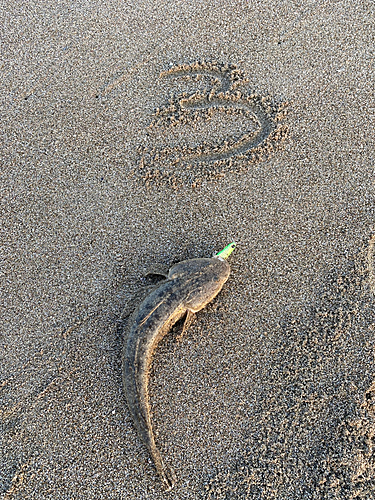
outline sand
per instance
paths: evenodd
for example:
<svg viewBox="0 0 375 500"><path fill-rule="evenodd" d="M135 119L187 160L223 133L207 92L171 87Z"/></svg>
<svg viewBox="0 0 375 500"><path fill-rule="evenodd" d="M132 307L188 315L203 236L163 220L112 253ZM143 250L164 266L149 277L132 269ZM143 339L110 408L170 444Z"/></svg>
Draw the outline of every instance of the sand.
<svg viewBox="0 0 375 500"><path fill-rule="evenodd" d="M8 2L2 7L1 134L1 436L0 493L4 499L255 499L374 499L375 371L374 359L375 227L374 182L374 18L372 2L207 1L173 2L158 1L114 2ZM155 355L150 385L153 419L160 449L179 479L171 493L164 493L148 453L136 434L122 391L121 358L125 321L122 310L151 281L143 275L156 265L167 268L181 259L210 256L233 240L239 245L230 259L232 274L219 296L200 313L181 342L176 341L178 328L165 338ZM254 140L259 129L266 133L259 145Z"/></svg>

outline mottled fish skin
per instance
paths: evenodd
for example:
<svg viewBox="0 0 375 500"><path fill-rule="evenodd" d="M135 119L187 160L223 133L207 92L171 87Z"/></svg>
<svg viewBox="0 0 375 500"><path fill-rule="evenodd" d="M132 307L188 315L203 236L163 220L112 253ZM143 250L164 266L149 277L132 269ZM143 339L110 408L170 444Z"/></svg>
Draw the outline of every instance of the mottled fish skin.
<svg viewBox="0 0 375 500"><path fill-rule="evenodd" d="M205 307L220 291L223 285L229 277L230 267L226 261L216 257L182 261L171 268L166 281L153 291L140 305L133 315L125 340L122 359L123 375L123 382L128 405L138 432L148 449L153 460L158 473L166 489L170 490L176 482L175 474L164 462L155 442L150 415L148 388L149 371L151 366L153 354L159 342L175 323L186 314L190 315Z"/></svg>

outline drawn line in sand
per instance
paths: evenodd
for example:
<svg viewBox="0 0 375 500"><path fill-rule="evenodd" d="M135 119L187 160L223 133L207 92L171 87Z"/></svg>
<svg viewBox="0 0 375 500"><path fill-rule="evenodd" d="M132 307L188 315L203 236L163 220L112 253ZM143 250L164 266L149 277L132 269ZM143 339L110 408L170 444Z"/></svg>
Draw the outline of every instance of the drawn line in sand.
<svg viewBox="0 0 375 500"><path fill-rule="evenodd" d="M239 172L247 170L249 166L270 157L274 152L282 148L288 133L288 126L280 123L285 117L287 103L275 103L270 96L261 96L255 93L244 93L238 88L249 83L245 74L234 65L227 65L203 62L198 62L193 64L176 66L160 74L161 78L182 78L188 81L197 82L203 79L208 79L211 87L202 91L197 91L189 96L186 92L179 96L172 98L166 106L157 109L149 126L150 132L171 131L173 127L186 125L195 129L199 121L209 122L216 113L234 116L250 124L248 128L239 138L224 137L217 143L205 141L196 147L179 146L151 147L142 147L139 152L141 157L138 167L134 172L144 180L147 185L168 184L177 189L185 183L197 188L203 180L213 180L223 177L229 172Z"/></svg>
<svg viewBox="0 0 375 500"><path fill-rule="evenodd" d="M128 81L132 77L134 73L148 62L150 58L146 58L148 59L143 60L128 70L124 70L121 72L114 75L98 90L93 93L91 93L91 97L95 97L97 99L101 98L109 94L116 88Z"/></svg>
<svg viewBox="0 0 375 500"><path fill-rule="evenodd" d="M367 255L368 264L369 278L369 282L370 288L373 293L375 293L375 235L373 235L370 240Z"/></svg>

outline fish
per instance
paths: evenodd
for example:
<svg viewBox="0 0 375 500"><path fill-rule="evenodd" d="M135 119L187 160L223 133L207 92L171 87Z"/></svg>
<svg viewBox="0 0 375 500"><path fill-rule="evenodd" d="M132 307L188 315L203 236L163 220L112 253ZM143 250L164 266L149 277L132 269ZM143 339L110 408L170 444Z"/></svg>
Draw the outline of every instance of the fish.
<svg viewBox="0 0 375 500"><path fill-rule="evenodd" d="M196 313L205 307L219 293L230 274L230 266L226 260L237 244L233 242L212 258L197 258L181 261L171 267L165 280L148 295L134 312L128 326L122 354L122 374L124 391L128 405L134 424L139 436L147 447L162 483L166 491L171 490L176 482L176 476L173 470L164 460L156 443L151 418L149 391L148 392L149 375L153 357L158 344L176 322L185 316L185 320L181 336L185 333Z"/></svg>

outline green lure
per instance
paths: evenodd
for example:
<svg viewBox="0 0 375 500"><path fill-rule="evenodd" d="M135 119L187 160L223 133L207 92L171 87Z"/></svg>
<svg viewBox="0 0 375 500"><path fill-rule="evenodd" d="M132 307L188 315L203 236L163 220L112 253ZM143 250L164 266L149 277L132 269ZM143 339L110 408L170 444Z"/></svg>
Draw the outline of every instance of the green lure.
<svg viewBox="0 0 375 500"><path fill-rule="evenodd" d="M215 255L216 258L223 259L227 259L234 250L236 248L236 244L237 243L233 242L228 245L225 248Z"/></svg>

